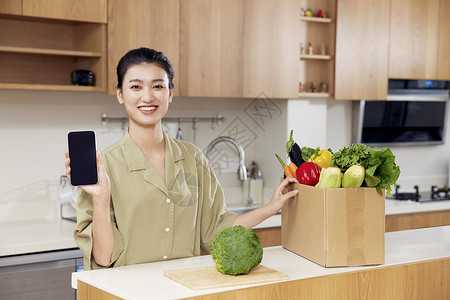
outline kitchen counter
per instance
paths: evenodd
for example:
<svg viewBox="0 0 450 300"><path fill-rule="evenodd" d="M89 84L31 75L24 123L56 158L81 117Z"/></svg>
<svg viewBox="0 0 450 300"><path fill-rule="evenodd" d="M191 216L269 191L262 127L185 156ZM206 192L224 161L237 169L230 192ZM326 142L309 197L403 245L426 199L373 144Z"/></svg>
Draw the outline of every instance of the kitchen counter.
<svg viewBox="0 0 450 300"><path fill-rule="evenodd" d="M392 215L414 213L421 213L426 212L441 211L450 210L450 200L434 201L424 202L420 202L408 200L400 200L386 199L385 209L386 215Z"/></svg>
<svg viewBox="0 0 450 300"><path fill-rule="evenodd" d="M48 220L42 219L42 220L7 222L0 223L0 257L4 256L38 252L67 249L78 248L73 238L73 232L75 228L75 222L59 219L54 219ZM392 215L414 213L450 210L450 201L439 201L420 203L412 201L403 201L386 199L386 215ZM277 227L281 227L281 215L277 214L264 221L260 224L254 227L254 229L260 229ZM232 210L233 206L228 209Z"/></svg>
<svg viewBox="0 0 450 300"><path fill-rule="evenodd" d="M426 277L437 276L440 281L436 284L445 292L450 292L448 286L438 283L447 282L449 273L440 270L445 270L450 264L450 226L428 228L386 233L386 256L384 265L376 266L333 268L325 268L299 256L279 246L264 249L263 265L289 275L289 279L278 284L268 283L252 285L245 285L204 290L192 290L163 276L163 272L167 270L214 266L210 255L182 259L99 270L72 273L72 287L77 288L78 281L88 284L82 287L91 286L121 298L128 299L146 299L150 298L172 299L198 296L237 290L245 293L245 288L267 289L272 288L271 292L283 293L283 288L288 284L298 284L305 279L313 279L319 277L323 280L329 279L338 281L338 275L349 274L349 276L358 272L395 272L388 275L378 275L374 277L368 277L368 273L355 282L365 286L370 291L380 293L385 293L384 288L373 287L374 282L382 280L384 285L389 286L402 292L400 280L407 281L394 275L399 272L408 278L408 284L414 285L415 281L422 279L418 274L410 274L402 269L413 267L420 275L430 264L434 264ZM435 288L429 287L427 292L437 292ZM300 290L301 293L315 291L311 290ZM293 290L289 290L288 295L292 297ZM321 290L325 285L314 288ZM417 285L428 284L425 282L421 282ZM417 291L408 289L408 293ZM352 286L355 291L358 286ZM240 295L233 294L235 298ZM407 285L403 285L405 290Z"/></svg>
<svg viewBox="0 0 450 300"><path fill-rule="evenodd" d="M405 201L400 200L386 199L385 206L385 216L418 213L430 212L441 211L445 211L450 210L450 200L442 201L419 202L407 200ZM274 227L281 227L281 216L282 215L278 214L271 217L260 224L254 227L253 229L258 229ZM238 208L230 207L229 210L241 210L242 208Z"/></svg>
<svg viewBox="0 0 450 300"><path fill-rule="evenodd" d="M76 223L71 221L60 219L55 219L49 220L41 219L43 220L24 221L8 222L0 223L0 257L5 256L21 254L41 252L57 250L78 248L73 237L73 233Z"/></svg>

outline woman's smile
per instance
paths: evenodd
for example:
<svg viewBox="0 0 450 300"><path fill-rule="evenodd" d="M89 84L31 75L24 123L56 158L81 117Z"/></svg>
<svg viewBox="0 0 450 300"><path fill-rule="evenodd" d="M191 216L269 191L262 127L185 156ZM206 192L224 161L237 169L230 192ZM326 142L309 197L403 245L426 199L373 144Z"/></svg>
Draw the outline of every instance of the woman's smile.
<svg viewBox="0 0 450 300"><path fill-rule="evenodd" d="M151 106L139 106L138 109L145 113L151 113L155 111L158 107L159 106L153 105Z"/></svg>

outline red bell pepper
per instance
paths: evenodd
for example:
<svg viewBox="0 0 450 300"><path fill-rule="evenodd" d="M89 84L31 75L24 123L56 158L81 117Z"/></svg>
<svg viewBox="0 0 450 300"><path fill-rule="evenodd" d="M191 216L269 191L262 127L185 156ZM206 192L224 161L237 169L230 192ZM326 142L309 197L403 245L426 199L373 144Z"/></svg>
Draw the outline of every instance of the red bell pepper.
<svg viewBox="0 0 450 300"><path fill-rule="evenodd" d="M307 185L314 186L318 183L320 176L321 169L316 163L310 162L304 162L296 171L296 177L299 183Z"/></svg>

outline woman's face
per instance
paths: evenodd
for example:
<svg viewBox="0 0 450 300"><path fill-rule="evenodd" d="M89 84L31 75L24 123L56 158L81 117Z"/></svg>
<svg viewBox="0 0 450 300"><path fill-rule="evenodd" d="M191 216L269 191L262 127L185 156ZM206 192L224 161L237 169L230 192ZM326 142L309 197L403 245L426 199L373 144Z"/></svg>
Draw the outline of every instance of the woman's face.
<svg viewBox="0 0 450 300"><path fill-rule="evenodd" d="M125 74L121 89L117 89L117 98L119 103L123 104L129 117L130 127L135 126L139 126L145 128L153 127L158 124L168 111L168 107L173 97L173 91L169 89L169 82L167 74L165 70L155 64L142 63L129 68Z"/></svg>

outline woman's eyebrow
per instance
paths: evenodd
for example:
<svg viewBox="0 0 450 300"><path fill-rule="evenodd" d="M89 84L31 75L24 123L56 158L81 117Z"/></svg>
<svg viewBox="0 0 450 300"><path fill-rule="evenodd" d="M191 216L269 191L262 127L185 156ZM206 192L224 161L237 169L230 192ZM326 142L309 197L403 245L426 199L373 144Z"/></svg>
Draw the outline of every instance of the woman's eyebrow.
<svg viewBox="0 0 450 300"><path fill-rule="evenodd" d="M143 81L139 79L131 79L127 82L130 83L137 82L141 83Z"/></svg>
<svg viewBox="0 0 450 300"><path fill-rule="evenodd" d="M140 79L131 79L127 82L130 83L137 82L141 83L144 82ZM163 82L166 80L162 79L154 79L153 78L152 83L159 82Z"/></svg>

